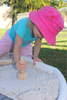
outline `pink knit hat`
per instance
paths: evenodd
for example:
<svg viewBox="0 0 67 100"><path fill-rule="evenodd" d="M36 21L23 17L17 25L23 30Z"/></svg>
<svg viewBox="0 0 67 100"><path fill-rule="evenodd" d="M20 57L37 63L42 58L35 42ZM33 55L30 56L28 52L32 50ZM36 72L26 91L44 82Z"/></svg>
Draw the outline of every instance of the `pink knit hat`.
<svg viewBox="0 0 67 100"><path fill-rule="evenodd" d="M56 35L63 29L64 25L64 21L59 11L56 9L50 6L46 6L41 9L37 11L32 11L29 13L29 17L33 23L37 26L46 40L46 41L52 45L56 45Z"/></svg>

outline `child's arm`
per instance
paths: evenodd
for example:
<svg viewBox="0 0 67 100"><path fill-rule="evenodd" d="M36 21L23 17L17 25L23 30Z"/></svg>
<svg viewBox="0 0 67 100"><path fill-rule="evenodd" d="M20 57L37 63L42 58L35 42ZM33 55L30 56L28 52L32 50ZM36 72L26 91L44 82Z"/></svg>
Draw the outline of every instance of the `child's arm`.
<svg viewBox="0 0 67 100"><path fill-rule="evenodd" d="M42 39L38 38L37 38L35 42L34 53L34 57L33 55L34 60L34 64L35 66L35 62L38 61L42 62L38 57L38 56L41 46Z"/></svg>
<svg viewBox="0 0 67 100"><path fill-rule="evenodd" d="M35 40L34 53L34 57L38 57L39 52L41 47L41 43L42 39L38 38Z"/></svg>
<svg viewBox="0 0 67 100"><path fill-rule="evenodd" d="M16 35L14 47L14 51L13 51L15 63L20 60L21 54L21 49L23 40L17 33Z"/></svg>
<svg viewBox="0 0 67 100"><path fill-rule="evenodd" d="M14 54L14 58L16 65L17 69L20 71L24 71L25 69L26 61L24 64L21 60L20 62L21 53L21 49L23 40L17 33L16 35L15 42L13 54Z"/></svg>

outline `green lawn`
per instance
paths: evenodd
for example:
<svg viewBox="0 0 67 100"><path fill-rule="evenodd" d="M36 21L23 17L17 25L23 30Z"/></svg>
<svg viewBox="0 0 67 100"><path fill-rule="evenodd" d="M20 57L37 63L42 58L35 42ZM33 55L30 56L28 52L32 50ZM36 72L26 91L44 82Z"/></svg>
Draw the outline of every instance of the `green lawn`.
<svg viewBox="0 0 67 100"><path fill-rule="evenodd" d="M60 32L56 39L56 46L51 46L49 43L48 44L44 38L42 41L41 49L39 54L39 58L43 60L44 63L48 64L57 68L61 71L64 76L67 82L67 33L65 30L65 32L63 31L61 32ZM7 29L2 30L4 29L0 29L0 34L2 37ZM66 36L62 36L60 35L64 35L65 33ZM34 47L34 41L33 43L33 49ZM13 51L12 49L11 53Z"/></svg>
<svg viewBox="0 0 67 100"><path fill-rule="evenodd" d="M59 37L58 35L56 41L57 39L56 44L56 46L52 46L50 45L43 39L41 48L39 56L43 61L44 63L48 64L57 68L62 72L66 79L67 81L67 38L65 35L64 37L62 36Z"/></svg>
<svg viewBox="0 0 67 100"><path fill-rule="evenodd" d="M9 30L7 29L0 29L0 36L3 36L5 34L6 30Z"/></svg>
<svg viewBox="0 0 67 100"><path fill-rule="evenodd" d="M62 31L61 33L60 31L58 35L67 35L67 31Z"/></svg>

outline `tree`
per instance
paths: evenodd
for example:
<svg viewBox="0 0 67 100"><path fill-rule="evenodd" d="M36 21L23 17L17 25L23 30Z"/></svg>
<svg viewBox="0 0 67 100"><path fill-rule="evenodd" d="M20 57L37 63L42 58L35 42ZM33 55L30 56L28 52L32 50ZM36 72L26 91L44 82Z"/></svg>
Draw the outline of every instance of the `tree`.
<svg viewBox="0 0 67 100"><path fill-rule="evenodd" d="M61 0L57 1L58 6L57 4L56 8L60 11L61 8L66 7L67 7L67 2L66 4L65 0Z"/></svg>
<svg viewBox="0 0 67 100"><path fill-rule="evenodd" d="M4 4L2 3L7 1L5 0L0 0L0 6Z"/></svg>

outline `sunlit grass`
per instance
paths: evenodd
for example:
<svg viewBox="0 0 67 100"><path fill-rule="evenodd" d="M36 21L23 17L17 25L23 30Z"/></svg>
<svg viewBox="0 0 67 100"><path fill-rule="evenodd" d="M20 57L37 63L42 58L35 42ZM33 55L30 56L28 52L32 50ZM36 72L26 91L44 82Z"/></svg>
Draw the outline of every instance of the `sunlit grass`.
<svg viewBox="0 0 67 100"><path fill-rule="evenodd" d="M3 36L5 34L6 30L9 30L7 29L0 29L0 36Z"/></svg>
<svg viewBox="0 0 67 100"><path fill-rule="evenodd" d="M63 31L59 32L58 36L59 35L67 35L67 31Z"/></svg>

